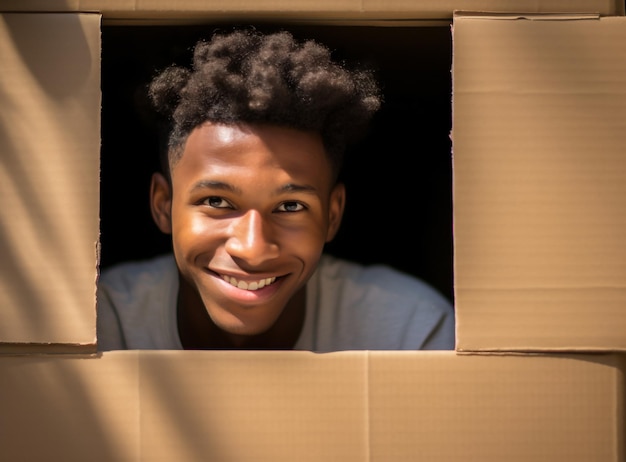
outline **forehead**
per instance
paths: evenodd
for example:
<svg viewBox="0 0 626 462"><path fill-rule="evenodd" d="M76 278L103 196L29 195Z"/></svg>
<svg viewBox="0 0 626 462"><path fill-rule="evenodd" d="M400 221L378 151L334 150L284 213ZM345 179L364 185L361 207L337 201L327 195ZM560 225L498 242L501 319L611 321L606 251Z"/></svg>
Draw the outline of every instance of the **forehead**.
<svg viewBox="0 0 626 462"><path fill-rule="evenodd" d="M227 172L233 174L239 171L243 174L253 175L255 170L264 171L274 170L295 178L312 179L330 183L332 176L332 168L320 136L316 133L270 125L239 125L204 123L192 131L186 141L181 157L173 167L172 177L186 177Z"/></svg>

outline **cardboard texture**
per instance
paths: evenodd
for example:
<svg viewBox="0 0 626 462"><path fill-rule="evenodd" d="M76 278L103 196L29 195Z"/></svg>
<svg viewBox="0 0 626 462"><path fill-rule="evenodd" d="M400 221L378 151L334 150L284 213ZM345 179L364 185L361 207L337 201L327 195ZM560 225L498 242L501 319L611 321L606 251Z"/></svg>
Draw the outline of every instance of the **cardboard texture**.
<svg viewBox="0 0 626 462"><path fill-rule="evenodd" d="M626 165L618 152L624 141L626 57L622 48L626 25L623 18L508 20L459 16L454 23L454 171L458 349L483 352L544 350L544 354L465 355L454 352L342 352L320 355L306 352L126 351L79 356L58 354L73 345L93 345L95 330L94 300L98 225L99 79L99 14L7 14L0 16L0 153L0 232L0 308L2 312L0 370L0 460L127 461L343 461L624 462L625 354L582 354L584 350L624 350L625 250L621 247ZM130 17L143 18L153 13L171 19L201 9L198 2L155 2L110 2ZM78 0L74 2L19 1L21 10L74 11L103 4ZM400 1L387 2L389 17L421 17L420 7ZM346 7L348 17L360 19L360 8L382 8L382 3L339 3L327 17ZM570 2L587 14L607 2ZM285 2L260 2L270 13ZM231 10L249 8L248 2L230 2ZM478 2L487 10L503 2ZM17 8L11 0L4 0L0 8ZM567 349L579 354L546 354ZM536 11L539 2L527 2Z"/></svg>
<svg viewBox="0 0 626 462"><path fill-rule="evenodd" d="M453 101L455 281L455 301L457 316L457 351L579 351L626 350L626 247L624 241L626 198L626 92L626 20L621 17L581 19L534 17L513 20L509 17L457 17L453 23Z"/></svg>
<svg viewBox="0 0 626 462"><path fill-rule="evenodd" d="M95 14L0 14L0 109L0 254L0 304L1 310L0 343L36 343L95 344L95 289L98 233L100 118L100 16Z"/></svg>
<svg viewBox="0 0 626 462"><path fill-rule="evenodd" d="M325 460L388 462L423 460L434 461L520 461L623 462L623 433L624 357L619 355L537 356L474 356L443 352L343 352L320 355L306 352L110 352L94 358L47 356L0 357L0 394L3 398L3 411L0 416L0 460L128 461L318 461Z"/></svg>
<svg viewBox="0 0 626 462"><path fill-rule="evenodd" d="M569 13L589 12L604 15L624 15L624 2L617 0L518 0L342 0L256 0L252 3L248 0L179 0L175 2L168 0L2 0L0 11L48 11L79 12L90 11L102 13L105 20L134 20L157 19L169 21L186 20L247 18L272 19L324 20L328 21L347 20L359 21L368 20L451 20L455 10L537 13L562 12Z"/></svg>

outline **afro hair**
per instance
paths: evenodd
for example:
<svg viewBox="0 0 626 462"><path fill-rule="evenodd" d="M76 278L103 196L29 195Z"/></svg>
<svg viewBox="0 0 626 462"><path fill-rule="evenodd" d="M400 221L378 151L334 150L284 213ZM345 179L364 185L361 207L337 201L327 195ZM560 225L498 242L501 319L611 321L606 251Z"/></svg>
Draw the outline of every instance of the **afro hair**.
<svg viewBox="0 0 626 462"><path fill-rule="evenodd" d="M349 69L342 63L333 61L328 48L312 40L298 41L288 32L263 33L252 29L215 34L210 41L200 41L194 46L192 68L172 66L162 71L149 85L149 96L154 107L166 122L168 167L173 166L182 154L185 141L192 130L205 122L232 124L272 124L319 133L336 172L340 170L346 148L363 135L370 120L381 104L380 90L370 70Z"/></svg>

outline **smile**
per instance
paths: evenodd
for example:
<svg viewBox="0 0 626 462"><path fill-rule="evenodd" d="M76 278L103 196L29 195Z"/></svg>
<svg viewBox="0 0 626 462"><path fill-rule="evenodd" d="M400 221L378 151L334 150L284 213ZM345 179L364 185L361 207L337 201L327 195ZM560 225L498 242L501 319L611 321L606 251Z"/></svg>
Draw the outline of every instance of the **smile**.
<svg viewBox="0 0 626 462"><path fill-rule="evenodd" d="M233 277L225 275L223 275L222 279L232 285L240 289L254 291L258 290L270 285L276 281L276 277L265 278L257 281L248 282L244 281L240 281Z"/></svg>

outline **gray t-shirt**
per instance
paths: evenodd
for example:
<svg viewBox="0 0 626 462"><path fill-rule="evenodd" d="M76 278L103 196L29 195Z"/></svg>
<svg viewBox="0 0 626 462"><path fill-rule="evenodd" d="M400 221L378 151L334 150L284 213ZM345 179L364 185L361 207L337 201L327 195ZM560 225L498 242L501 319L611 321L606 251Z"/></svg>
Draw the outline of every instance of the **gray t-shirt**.
<svg viewBox="0 0 626 462"><path fill-rule="evenodd" d="M455 348L454 312L452 306L442 295L420 280L386 266L378 265L366 266L324 255L316 271L307 284L306 314L302 331L294 349L321 352L348 350L451 350ZM177 327L176 304L178 288L178 274L173 255L165 255L147 261L124 263L104 271L99 280L97 293L98 313L97 323L98 349L102 351L124 349L146 349L175 350L182 349Z"/></svg>

